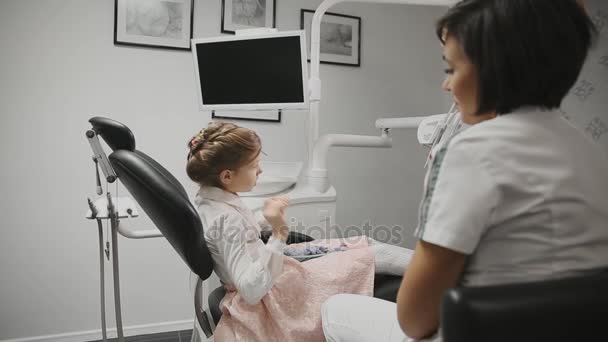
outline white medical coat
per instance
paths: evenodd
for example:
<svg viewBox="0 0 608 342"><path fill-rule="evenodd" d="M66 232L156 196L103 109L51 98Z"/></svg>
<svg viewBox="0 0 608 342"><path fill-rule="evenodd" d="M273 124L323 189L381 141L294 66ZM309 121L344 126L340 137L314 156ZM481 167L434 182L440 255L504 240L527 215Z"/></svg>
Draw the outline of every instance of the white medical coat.
<svg viewBox="0 0 608 342"><path fill-rule="evenodd" d="M421 203L419 223L415 235L424 241L470 255L462 280L463 285L476 286L530 281L562 277L608 266L608 160L603 152L557 112L526 108L473 126L456 136L433 156L432 165L426 176L424 197Z"/></svg>

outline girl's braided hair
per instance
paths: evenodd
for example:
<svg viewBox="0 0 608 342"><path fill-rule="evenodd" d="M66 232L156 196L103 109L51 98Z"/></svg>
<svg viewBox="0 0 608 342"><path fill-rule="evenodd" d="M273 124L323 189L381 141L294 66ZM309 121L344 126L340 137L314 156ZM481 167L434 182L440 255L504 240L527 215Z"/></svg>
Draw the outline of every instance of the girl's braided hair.
<svg viewBox="0 0 608 342"><path fill-rule="evenodd" d="M252 130L231 123L221 122L210 122L207 127L203 129L197 134L189 140L187 146L189 150L186 167L186 171L190 179L200 185L222 187L219 177L220 172L227 169L236 170L252 161L258 156L261 151L261 141L258 135Z"/></svg>

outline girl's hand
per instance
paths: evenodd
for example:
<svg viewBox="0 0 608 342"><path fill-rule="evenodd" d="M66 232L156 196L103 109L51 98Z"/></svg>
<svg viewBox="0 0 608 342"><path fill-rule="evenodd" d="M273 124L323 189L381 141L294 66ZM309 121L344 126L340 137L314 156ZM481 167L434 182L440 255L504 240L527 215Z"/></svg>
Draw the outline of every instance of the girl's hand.
<svg viewBox="0 0 608 342"><path fill-rule="evenodd" d="M284 215L285 209L289 204L289 199L285 196L278 196L267 199L264 204L263 215L268 222L273 226L277 223L284 223Z"/></svg>
<svg viewBox="0 0 608 342"><path fill-rule="evenodd" d="M286 223L284 218L285 210L289 204L289 199L285 196L280 196L267 199L264 204L263 215L272 227L273 235L276 235L284 241L287 237L288 227Z"/></svg>

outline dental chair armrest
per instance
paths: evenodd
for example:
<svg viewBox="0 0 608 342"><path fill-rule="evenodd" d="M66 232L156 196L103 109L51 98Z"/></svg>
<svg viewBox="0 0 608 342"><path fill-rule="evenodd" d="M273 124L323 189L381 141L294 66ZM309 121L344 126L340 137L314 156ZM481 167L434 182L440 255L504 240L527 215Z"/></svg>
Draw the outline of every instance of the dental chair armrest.
<svg viewBox="0 0 608 342"><path fill-rule="evenodd" d="M313 238L305 234L297 232L291 231L290 230L286 243L287 245L292 244L304 242L309 242L314 240Z"/></svg>
<svg viewBox="0 0 608 342"><path fill-rule="evenodd" d="M402 276L382 274L375 274L374 281L374 290L373 297L396 303L397 295L399 289L403 278Z"/></svg>
<svg viewBox="0 0 608 342"><path fill-rule="evenodd" d="M293 231L290 231L286 242L287 245L296 243L307 242L314 240L313 238L305 234ZM261 232L261 240L266 244L272 234L272 231L266 230L265 230Z"/></svg>
<svg viewBox="0 0 608 342"><path fill-rule="evenodd" d="M214 322L217 326L222 315L222 311L220 305L221 301L224 297L226 293L225 287L221 286L212 291L209 295L208 300L210 313Z"/></svg>

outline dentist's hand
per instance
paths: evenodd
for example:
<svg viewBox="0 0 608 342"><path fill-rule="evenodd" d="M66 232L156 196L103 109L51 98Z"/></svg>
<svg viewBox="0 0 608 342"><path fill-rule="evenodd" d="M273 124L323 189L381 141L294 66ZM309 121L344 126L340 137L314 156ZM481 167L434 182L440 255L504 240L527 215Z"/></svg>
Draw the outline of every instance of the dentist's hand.
<svg viewBox="0 0 608 342"><path fill-rule="evenodd" d="M277 238L283 240L287 240L288 230L288 226L286 223L284 215L285 213L285 209L288 207L289 203L287 196L279 196L267 199L264 204L263 215L272 227L273 235Z"/></svg>

